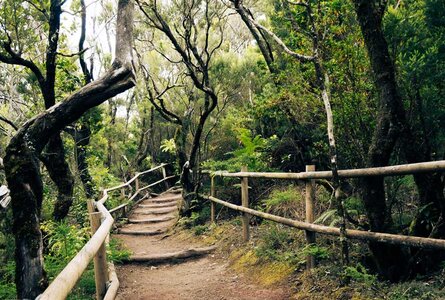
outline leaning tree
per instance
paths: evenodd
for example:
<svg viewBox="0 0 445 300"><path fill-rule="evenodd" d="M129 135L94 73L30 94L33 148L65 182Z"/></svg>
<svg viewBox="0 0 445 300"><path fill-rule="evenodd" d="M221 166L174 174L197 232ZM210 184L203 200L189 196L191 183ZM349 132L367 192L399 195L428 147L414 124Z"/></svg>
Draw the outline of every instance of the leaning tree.
<svg viewBox="0 0 445 300"><path fill-rule="evenodd" d="M35 80L38 84L42 96L45 110L56 104L56 83L57 65L62 7L65 1L57 0L51 0L49 4L49 11L42 2L38 4L31 1L24 4L20 1L11 1L2 5L3 13L0 19L2 30L0 34L0 62L7 64L25 67L32 74L30 81ZM54 209L54 218L58 220L63 219L67 214L72 202L74 179L68 164L65 159L65 149L59 132L51 136L44 150L39 156L46 167L52 180L56 185L58 192L58 197ZM38 50L34 56L26 44L36 42L38 37L30 38L35 34L31 31L34 25L38 27L48 27L44 62L36 61L33 57L38 55ZM35 20L29 16L36 14ZM30 23L25 25L24 20ZM42 24L37 20L43 20Z"/></svg>
<svg viewBox="0 0 445 300"><path fill-rule="evenodd" d="M46 281L43 263L43 251L42 234L39 226L43 196L43 185L39 165L39 157L48 142L66 126L79 119L85 112L112 97L129 89L134 86L134 75L132 63L133 4L132 0L119 0L118 5L115 58L110 70L99 79L90 83L77 91L63 101L51 107L42 113L23 124L9 143L4 160L8 185L11 191L13 218L13 232L15 236L16 282L17 294L18 298L36 298L46 286Z"/></svg>

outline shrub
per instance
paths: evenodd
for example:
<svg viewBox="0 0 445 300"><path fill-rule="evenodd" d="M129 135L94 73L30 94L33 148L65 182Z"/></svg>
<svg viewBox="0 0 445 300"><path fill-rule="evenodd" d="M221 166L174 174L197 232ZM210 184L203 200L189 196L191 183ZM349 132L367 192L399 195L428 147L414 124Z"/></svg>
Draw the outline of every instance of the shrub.
<svg viewBox="0 0 445 300"><path fill-rule="evenodd" d="M367 285L371 285L375 284L377 280L377 276L375 275L369 274L367 270L362 264L358 263L355 267L353 266L347 266L344 270L343 275L346 280L350 280L358 282L364 283Z"/></svg>
<svg viewBox="0 0 445 300"><path fill-rule="evenodd" d="M303 196L300 190L296 187L291 185L284 189L279 189L272 191L267 199L263 200L263 204L267 212L285 217L294 218L300 218L304 217L304 207Z"/></svg>

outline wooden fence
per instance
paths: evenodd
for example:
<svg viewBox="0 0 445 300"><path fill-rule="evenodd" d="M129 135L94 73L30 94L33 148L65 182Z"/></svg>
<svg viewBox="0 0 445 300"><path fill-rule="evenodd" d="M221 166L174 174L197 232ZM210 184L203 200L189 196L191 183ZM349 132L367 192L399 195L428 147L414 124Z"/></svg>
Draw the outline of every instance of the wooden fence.
<svg viewBox="0 0 445 300"><path fill-rule="evenodd" d="M206 195L200 195L205 199L211 201L211 221L215 224L215 205L219 204L242 213L243 237L245 241L249 241L249 220L251 215L276 222L285 225L306 231L306 237L308 245L316 242L315 237L315 233L330 235L335 236L340 236L340 228L314 224L314 215L313 208L315 201L315 192L314 194L315 179L328 179L332 178L332 171L315 171L315 166L310 165L306 167L306 172L296 173L280 173L248 172L246 167L242 168L241 172L231 173L224 171L210 172L206 171L202 173L210 173L211 177L211 181L210 196ZM304 180L306 185L306 195L305 199L306 213L306 221L298 221L254 210L249 208L248 189L248 178L288 179L293 180ZM445 160L438 161L373 168L356 169L346 170L339 170L339 176L343 178L354 178L376 176L393 176L432 172L441 172L445 171ZM367 231L347 229L346 234L347 238L369 241L387 243L398 245L417 247L439 249L445 250L445 240L439 239L384 233ZM214 176L229 177L237 177L241 179L241 206L233 204L215 197L215 185ZM312 268L315 263L313 257L307 257L307 268Z"/></svg>
<svg viewBox="0 0 445 300"><path fill-rule="evenodd" d="M117 293L119 282L112 263L107 263L106 256L106 248L108 244L109 234L115 219L110 214L119 210L125 210L128 205L135 199L140 192L176 176L166 176L165 168L166 164L162 164L151 169L137 174L127 182L111 188L105 189L100 200L96 201L91 200L88 204L91 225L93 236L77 254L58 275L49 286L37 299L42 300L53 300L64 299L67 297L78 281L90 262L94 259L94 267L97 299L114 299ZM129 201L111 210L107 209L104 204L109 197L109 193L116 190L121 190L124 197L127 187L131 192L133 182L135 185L135 192L129 197ZM162 169L163 179L142 188L139 187L140 182L138 177L157 170Z"/></svg>

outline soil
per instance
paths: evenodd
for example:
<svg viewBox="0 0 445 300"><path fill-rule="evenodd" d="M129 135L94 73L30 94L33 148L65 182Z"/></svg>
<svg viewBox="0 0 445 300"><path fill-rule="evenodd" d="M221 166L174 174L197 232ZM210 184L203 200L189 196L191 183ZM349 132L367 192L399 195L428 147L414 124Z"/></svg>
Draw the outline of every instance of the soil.
<svg viewBox="0 0 445 300"><path fill-rule="evenodd" d="M173 299L184 300L188 299L249 300L259 299L272 300L289 299L289 291L284 287L264 287L254 283L248 278L231 270L226 260L217 254L209 254L198 258L170 261L157 265L150 265L142 263L133 263L116 266L120 285L117 299L151 299L162 300ZM178 210L171 210L160 207L150 207L144 206L156 203L173 203L178 204L181 199L177 194L168 193L142 202L142 206L136 208L128 219L133 220L159 219L159 217L174 217L174 219L164 222L151 222L124 225L127 234L114 234L134 256L146 256L163 255L184 250L200 248L207 246L186 238L178 232L172 234L172 229L177 219ZM168 234L144 236L128 234L130 229L136 232L147 231L152 231L159 228L170 230Z"/></svg>

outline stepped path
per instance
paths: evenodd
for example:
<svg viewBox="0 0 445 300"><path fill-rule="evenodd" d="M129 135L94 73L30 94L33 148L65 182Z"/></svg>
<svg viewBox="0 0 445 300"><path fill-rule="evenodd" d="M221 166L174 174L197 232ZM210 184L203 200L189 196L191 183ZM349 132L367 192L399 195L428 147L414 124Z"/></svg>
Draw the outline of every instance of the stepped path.
<svg viewBox="0 0 445 300"><path fill-rule="evenodd" d="M266 300L283 299L288 299L286 292L280 289L269 289L252 284L248 279L236 274L229 269L226 262L214 253L215 247L205 247L194 243L177 234L172 233L172 229L177 221L178 217L178 208L182 199L180 194L168 192L157 197L145 200L138 205L129 216L128 223L112 236L120 240L132 252L132 256L116 268L120 283L117 299L151 299L155 300L210 299L226 300L237 299L262 299Z"/></svg>

